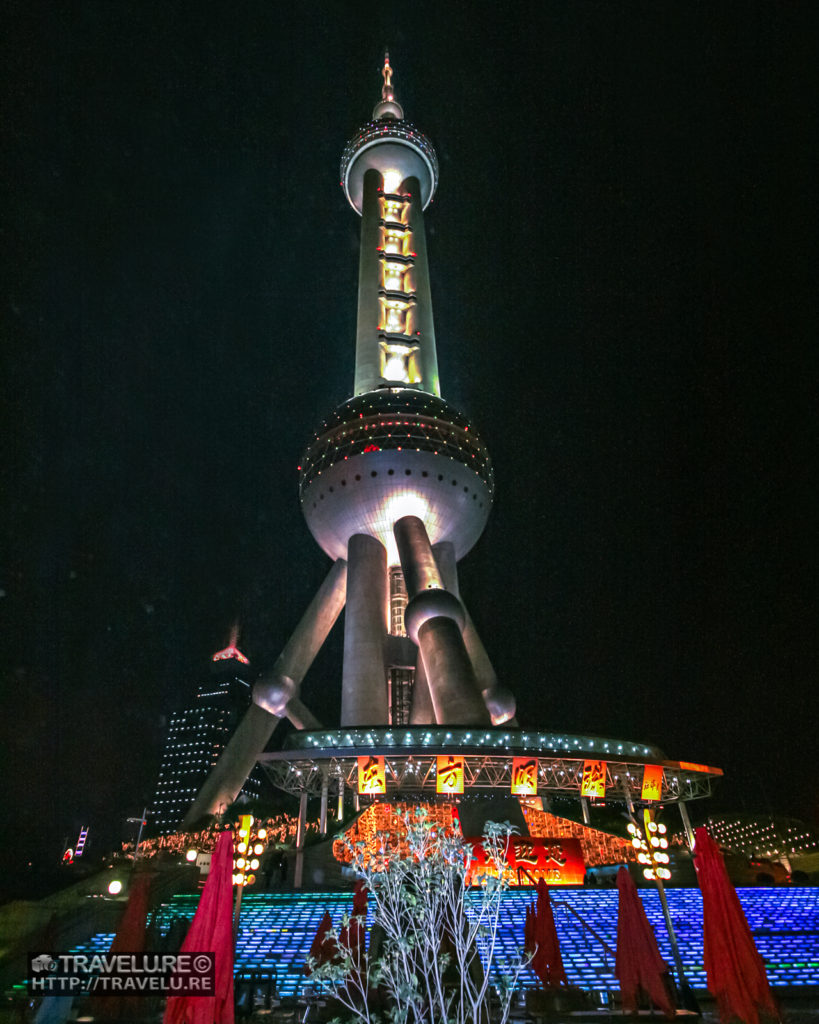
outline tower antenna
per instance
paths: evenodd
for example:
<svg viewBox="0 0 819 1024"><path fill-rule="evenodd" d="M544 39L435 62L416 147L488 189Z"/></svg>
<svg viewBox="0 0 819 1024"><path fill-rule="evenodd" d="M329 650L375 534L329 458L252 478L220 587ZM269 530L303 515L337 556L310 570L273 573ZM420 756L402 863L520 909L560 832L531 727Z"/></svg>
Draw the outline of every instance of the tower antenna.
<svg viewBox="0 0 819 1024"><path fill-rule="evenodd" d="M389 61L389 51L385 47L383 64L381 71L383 82L381 92L381 99L374 109L373 114L373 120L403 120L404 114L402 107L396 100L392 80L394 73Z"/></svg>

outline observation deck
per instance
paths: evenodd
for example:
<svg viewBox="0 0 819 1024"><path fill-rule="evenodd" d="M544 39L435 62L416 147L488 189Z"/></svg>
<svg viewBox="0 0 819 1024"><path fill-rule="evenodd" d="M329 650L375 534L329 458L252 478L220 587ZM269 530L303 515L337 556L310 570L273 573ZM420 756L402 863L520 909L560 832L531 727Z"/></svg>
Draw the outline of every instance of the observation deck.
<svg viewBox="0 0 819 1024"><path fill-rule="evenodd" d="M417 177L420 183L422 206L426 210L438 186L439 164L433 145L425 134L406 120L378 119L365 124L349 141L343 151L340 169L340 180L348 201L358 214L362 214L363 179L367 169L374 169L386 176L391 170L395 173L392 182L396 186L409 177ZM390 181L385 185L390 191Z"/></svg>

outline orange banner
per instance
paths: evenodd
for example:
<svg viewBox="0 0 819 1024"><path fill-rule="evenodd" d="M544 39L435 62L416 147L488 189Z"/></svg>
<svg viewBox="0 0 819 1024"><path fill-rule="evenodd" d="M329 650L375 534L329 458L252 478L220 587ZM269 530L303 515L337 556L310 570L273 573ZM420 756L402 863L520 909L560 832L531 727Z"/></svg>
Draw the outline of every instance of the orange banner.
<svg viewBox="0 0 819 1024"><path fill-rule="evenodd" d="M514 757L512 763L511 786L511 793L518 796L535 796L537 792L538 758Z"/></svg>
<svg viewBox="0 0 819 1024"><path fill-rule="evenodd" d="M663 774L663 770L662 766L656 765L645 765L643 776L641 796L641 800L657 801L662 798Z"/></svg>
<svg viewBox="0 0 819 1024"><path fill-rule="evenodd" d="M381 795L386 794L386 781L385 758L381 756L359 756L358 761L358 794Z"/></svg>
<svg viewBox="0 0 819 1024"><path fill-rule="evenodd" d="M464 757L455 755L437 756L437 770L436 789L438 794L462 794L464 790Z"/></svg>
<svg viewBox="0 0 819 1024"><path fill-rule="evenodd" d="M606 774L606 761L592 761L588 760L584 762L581 792L581 796L585 797L600 798L605 798Z"/></svg>

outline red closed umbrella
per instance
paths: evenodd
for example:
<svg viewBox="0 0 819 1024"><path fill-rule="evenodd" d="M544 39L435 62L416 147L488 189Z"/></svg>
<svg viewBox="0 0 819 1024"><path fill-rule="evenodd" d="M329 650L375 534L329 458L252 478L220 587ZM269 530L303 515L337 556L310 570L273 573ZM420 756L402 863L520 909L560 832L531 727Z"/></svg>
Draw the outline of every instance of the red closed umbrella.
<svg viewBox="0 0 819 1024"><path fill-rule="evenodd" d="M146 926L149 892L154 874L141 873L133 874L129 886L129 899L118 928L109 950L109 954L128 952L144 952L146 948ZM91 1001L90 1011L96 1018L115 1019L124 1018L137 1019L146 1007L144 998L132 995L94 996Z"/></svg>
<svg viewBox="0 0 819 1024"><path fill-rule="evenodd" d="M314 967L333 962L338 951L336 940L329 936L332 929L332 921L329 911L325 911L316 934L312 942L309 953L310 960L314 961ZM305 975L309 976L312 972L310 965L306 964L304 968Z"/></svg>
<svg viewBox="0 0 819 1024"><path fill-rule="evenodd" d="M339 936L339 945L343 948L350 950L353 967L358 970L362 967L362 963L365 953L365 923L368 900L367 890L363 881L357 881L354 892L352 913L347 925L343 926Z"/></svg>
<svg viewBox="0 0 819 1024"><path fill-rule="evenodd" d="M541 878L537 885L537 901L536 908L529 908L525 930L529 932L527 949L534 952L530 967L546 989L569 986L563 963L547 883Z"/></svg>
<svg viewBox="0 0 819 1024"><path fill-rule="evenodd" d="M664 977L669 971L668 965L660 954L654 933L647 918L644 907L632 878L626 866L621 866L617 874L618 906L617 947L615 962L615 974L620 984L623 1012L637 1013L639 996L642 990L671 1020L675 1017L675 1007Z"/></svg>
<svg viewBox="0 0 819 1024"><path fill-rule="evenodd" d="M708 988L716 999L722 1021L738 1020L746 1024L759 1024L759 1011L779 1021L779 1011L770 989L763 960L756 948L751 931L734 888L730 881L719 848L705 828L699 827L695 834L694 861L703 902L704 957Z"/></svg>
<svg viewBox="0 0 819 1024"><path fill-rule="evenodd" d="M168 998L162 1024L234 1024L233 963L233 834L226 831L220 835L212 859L210 871L195 913L180 952L212 952L215 957L215 991L213 996L172 996Z"/></svg>

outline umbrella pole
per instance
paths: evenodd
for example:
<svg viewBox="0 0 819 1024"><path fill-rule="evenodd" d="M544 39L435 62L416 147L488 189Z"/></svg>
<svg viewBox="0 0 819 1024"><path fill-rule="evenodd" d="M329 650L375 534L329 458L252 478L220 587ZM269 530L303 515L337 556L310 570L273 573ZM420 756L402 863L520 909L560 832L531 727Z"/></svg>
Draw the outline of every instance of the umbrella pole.
<svg viewBox="0 0 819 1024"><path fill-rule="evenodd" d="M242 897L244 886L240 885L236 887L237 889L235 903L233 925L233 931L234 947L238 936L240 917Z"/></svg>
<svg viewBox="0 0 819 1024"><path fill-rule="evenodd" d="M678 944L662 882L659 878L655 878L655 882L659 895L676 968L679 993L683 1008L697 1013L701 1013L700 1007L687 981Z"/></svg>

